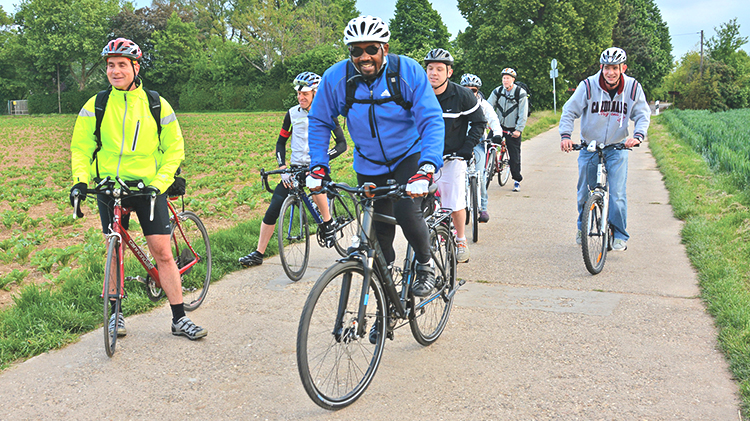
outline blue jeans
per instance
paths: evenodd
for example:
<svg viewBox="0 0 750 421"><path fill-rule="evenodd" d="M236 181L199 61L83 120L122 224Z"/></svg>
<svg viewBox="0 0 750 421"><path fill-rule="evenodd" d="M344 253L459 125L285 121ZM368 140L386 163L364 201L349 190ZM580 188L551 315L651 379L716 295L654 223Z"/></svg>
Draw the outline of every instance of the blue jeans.
<svg viewBox="0 0 750 421"><path fill-rule="evenodd" d="M628 164L628 150L607 149L604 154L609 188L609 220L614 228L614 238L627 241L629 236L626 230L627 226L627 201L626 188ZM584 149L579 152L578 162L579 176L577 190L577 198L578 216L577 227L581 230L583 208L588 197L590 190L596 186L596 175L599 156Z"/></svg>
<svg viewBox="0 0 750 421"><path fill-rule="evenodd" d="M480 186L480 194L481 198L480 203L480 211L485 212L487 211L487 202L488 198L486 186L485 173L484 175L485 169L484 167L485 163L485 157L484 142L480 141L474 148L473 152L475 157L476 162L476 166L478 170L478 178Z"/></svg>

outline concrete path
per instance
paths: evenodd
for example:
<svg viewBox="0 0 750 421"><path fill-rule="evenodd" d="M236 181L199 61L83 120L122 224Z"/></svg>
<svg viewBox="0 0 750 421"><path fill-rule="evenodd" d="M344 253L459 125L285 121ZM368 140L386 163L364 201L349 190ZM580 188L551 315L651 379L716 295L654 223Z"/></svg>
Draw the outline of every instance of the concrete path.
<svg viewBox="0 0 750 421"><path fill-rule="evenodd" d="M333 413L316 407L305 394L296 370L295 339L300 312L312 284L336 256L334 251L315 248L311 266L301 282L289 283L275 257L258 267L231 274L212 286L206 303L190 317L210 330L207 338L195 343L169 334L169 308L127 318L128 336L119 341L114 358L105 357L101 329L83 336L80 342L21 363L0 374L0 419L245 419L388 420L426 418L443 420L738 420L738 389L716 344L717 332L700 299L697 281L679 238L681 223L673 218L661 177L646 144L630 154L629 189L629 250L610 254L603 272L595 277L586 272L575 238L576 155L560 153L556 129L523 143L523 184L519 194L493 183L489 190L491 221L481 226L479 243L470 245L471 262L459 266L459 276L469 281L459 292L449 324L441 338L429 348L416 344L407 328L396 331L395 340L387 342L382 364L366 395L349 407Z"/></svg>

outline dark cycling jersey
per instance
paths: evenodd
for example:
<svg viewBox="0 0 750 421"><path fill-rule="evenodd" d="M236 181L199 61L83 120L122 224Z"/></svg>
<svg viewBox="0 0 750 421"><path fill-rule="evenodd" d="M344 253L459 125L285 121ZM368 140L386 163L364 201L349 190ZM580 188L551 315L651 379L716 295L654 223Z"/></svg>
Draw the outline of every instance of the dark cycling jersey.
<svg viewBox="0 0 750 421"><path fill-rule="evenodd" d="M469 157L475 145L479 142L486 126L486 121L483 110L473 93L468 89L449 81L445 91L437 97L442 108L445 125L445 141L444 154L456 153L460 156Z"/></svg>

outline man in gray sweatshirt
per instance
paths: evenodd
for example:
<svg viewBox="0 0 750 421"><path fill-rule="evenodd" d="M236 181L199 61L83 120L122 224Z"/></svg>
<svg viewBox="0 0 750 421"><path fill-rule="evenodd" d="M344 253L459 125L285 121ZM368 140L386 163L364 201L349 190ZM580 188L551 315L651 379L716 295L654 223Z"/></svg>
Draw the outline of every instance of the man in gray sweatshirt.
<svg viewBox="0 0 750 421"><path fill-rule="evenodd" d="M581 141L588 143L594 141L605 144L624 143L624 147L631 148L640 144L646 136L650 121L650 110L641 85L633 78L626 76L626 52L619 48L613 47L604 51L600 57L600 71L581 82L569 100L563 106L559 129L561 137L561 151L570 152L573 146L571 135L575 119L581 118ZM628 150L606 149L605 156L610 197L609 202L609 221L614 227L614 239L613 250L622 251L626 249L629 236L626 230L627 222L627 204L626 187L628 163ZM576 243L581 244L581 221L583 208L590 189L596 184L596 169L598 162L597 154L581 149L578 158L579 176L577 189L578 215ZM629 138L628 119L633 120L635 124L634 135Z"/></svg>

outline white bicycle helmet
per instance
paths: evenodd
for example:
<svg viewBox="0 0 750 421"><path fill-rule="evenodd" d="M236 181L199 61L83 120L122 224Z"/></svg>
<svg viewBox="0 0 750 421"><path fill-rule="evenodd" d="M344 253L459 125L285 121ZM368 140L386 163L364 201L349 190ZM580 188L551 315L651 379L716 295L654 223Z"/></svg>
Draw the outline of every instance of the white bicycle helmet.
<svg viewBox="0 0 750 421"><path fill-rule="evenodd" d="M424 63L426 64L434 62L446 63L444 64L448 65L453 65L454 61L453 56L446 50L441 48L437 48L428 52L428 53L424 59Z"/></svg>
<svg viewBox="0 0 750 421"><path fill-rule="evenodd" d="M317 89L319 84L321 80L320 76L312 72L303 72L296 76L293 82L293 85L296 91L303 92L311 91Z"/></svg>
<svg viewBox="0 0 750 421"><path fill-rule="evenodd" d="M465 74L461 76L460 84L461 86L470 87L476 87L478 88L482 86L482 82L480 78L477 76L473 74Z"/></svg>
<svg viewBox="0 0 750 421"><path fill-rule="evenodd" d="M616 47L610 47L602 52L600 59L600 63L603 65L607 64L611 65L615 65L625 63L627 56L624 50Z"/></svg>
<svg viewBox="0 0 750 421"><path fill-rule="evenodd" d="M351 20L346 27L344 31L344 42L347 46L353 43L368 42L373 42L388 43L390 38L390 31L384 21L379 18L368 15L358 17Z"/></svg>
<svg viewBox="0 0 750 421"><path fill-rule="evenodd" d="M501 73L501 76L506 74L514 78L514 79L517 78L517 72L512 68L504 68Z"/></svg>

